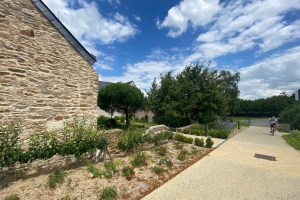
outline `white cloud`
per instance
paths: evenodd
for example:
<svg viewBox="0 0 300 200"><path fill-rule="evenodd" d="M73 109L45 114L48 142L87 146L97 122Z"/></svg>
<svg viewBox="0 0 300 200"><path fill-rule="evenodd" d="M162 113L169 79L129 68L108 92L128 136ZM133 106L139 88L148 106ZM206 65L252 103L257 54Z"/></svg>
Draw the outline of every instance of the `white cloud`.
<svg viewBox="0 0 300 200"><path fill-rule="evenodd" d="M240 98L247 99L251 99L264 98L269 97L273 95L277 95L283 91L290 93L299 89L300 73L300 46L298 46L287 50L281 53L275 54L270 57L259 62L253 65L239 70L241 74L241 81L239 85L241 92Z"/></svg>
<svg viewBox="0 0 300 200"><path fill-rule="evenodd" d="M300 0L292 0L287 4L286 2L279 0L267 0L263 1L257 0L253 0L251 3L240 0L238 1L231 1L227 4L224 4L222 10L214 24L209 31L199 35L197 39L198 43L198 49L206 56L214 58L215 57L246 50L256 47L260 47L259 53L268 51L276 48L287 42L288 42L300 37L300 30L299 21L295 21L290 23L284 21L283 13L297 9L300 9Z"/></svg>
<svg viewBox="0 0 300 200"><path fill-rule="evenodd" d="M137 34L138 31L135 25L128 20L129 19L118 13L115 13L112 18L106 18L98 11L97 7L97 3L93 1L89 2L85 0L77 0L80 6L78 9L74 9L68 5L69 0L44 0L45 4L50 8L52 12L56 14L59 12L59 18L75 37L81 42L87 41L91 43L110 44L116 42L123 42ZM120 2L118 1L110 1L113 2Z"/></svg>
<svg viewBox="0 0 300 200"><path fill-rule="evenodd" d="M219 12L221 8L219 4L219 0L183 0L178 5L171 8L168 12L168 14L162 22L157 21L157 26L160 28L170 28L168 36L172 37L176 37L180 35L186 31L189 24L191 24L194 28L198 26L202 26L210 23L214 19L215 15Z"/></svg>
<svg viewBox="0 0 300 200"><path fill-rule="evenodd" d="M133 15L134 19L139 22L141 22L141 17L136 15Z"/></svg>
<svg viewBox="0 0 300 200"><path fill-rule="evenodd" d="M115 4L120 5L121 4L120 0L107 0L110 4L114 5Z"/></svg>

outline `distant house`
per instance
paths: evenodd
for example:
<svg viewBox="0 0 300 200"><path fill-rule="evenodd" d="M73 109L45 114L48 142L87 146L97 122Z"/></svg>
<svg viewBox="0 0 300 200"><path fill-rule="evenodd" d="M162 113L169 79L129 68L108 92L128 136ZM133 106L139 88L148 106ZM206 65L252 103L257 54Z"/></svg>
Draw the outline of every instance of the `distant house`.
<svg viewBox="0 0 300 200"><path fill-rule="evenodd" d="M63 127L63 122L72 120L76 116L84 116L93 121L96 121L96 112L98 85L98 75L91 66L96 62L96 58L86 50L41 0L20 0L6 1L0 0L0 22L1 26L0 35L0 123L3 124L18 120L22 121L24 132L47 130L59 128Z"/></svg>

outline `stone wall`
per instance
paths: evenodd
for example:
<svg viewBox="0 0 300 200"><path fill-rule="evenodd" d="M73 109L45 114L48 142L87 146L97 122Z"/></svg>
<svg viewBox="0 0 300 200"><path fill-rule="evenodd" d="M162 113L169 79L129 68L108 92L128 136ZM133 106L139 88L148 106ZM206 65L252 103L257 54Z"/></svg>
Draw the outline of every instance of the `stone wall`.
<svg viewBox="0 0 300 200"><path fill-rule="evenodd" d="M24 134L34 131L49 130L62 127L64 120L71 120L76 116L84 116L92 120L96 120L96 115L98 84L98 76L91 65L64 37L38 9L30 0L0 0L0 124L20 120L23 125Z"/></svg>
<svg viewBox="0 0 300 200"><path fill-rule="evenodd" d="M148 122L153 122L154 114L152 111L148 110L139 110L135 113L135 117L139 119L144 118L147 114L148 118Z"/></svg>

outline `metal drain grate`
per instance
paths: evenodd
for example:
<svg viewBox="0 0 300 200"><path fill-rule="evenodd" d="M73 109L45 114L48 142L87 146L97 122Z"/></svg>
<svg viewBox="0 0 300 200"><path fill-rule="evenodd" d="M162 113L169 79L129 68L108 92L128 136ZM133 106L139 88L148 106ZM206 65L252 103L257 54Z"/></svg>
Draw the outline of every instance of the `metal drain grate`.
<svg viewBox="0 0 300 200"><path fill-rule="evenodd" d="M271 161L276 161L276 157L267 155L259 154L255 153L254 157L264 159Z"/></svg>

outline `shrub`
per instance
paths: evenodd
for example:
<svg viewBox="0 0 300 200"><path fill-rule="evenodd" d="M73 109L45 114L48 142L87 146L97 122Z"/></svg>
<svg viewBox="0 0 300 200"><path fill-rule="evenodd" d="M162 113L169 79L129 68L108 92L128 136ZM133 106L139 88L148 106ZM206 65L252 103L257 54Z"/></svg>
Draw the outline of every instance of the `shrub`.
<svg viewBox="0 0 300 200"><path fill-rule="evenodd" d="M12 124L8 126L4 126L0 124L0 167L6 166L14 163L20 160L21 155L22 153L20 145L20 139L21 127L20 123L15 123L17 124Z"/></svg>
<svg viewBox="0 0 300 200"><path fill-rule="evenodd" d="M185 134L190 134L190 129L184 129L183 132Z"/></svg>
<svg viewBox="0 0 300 200"><path fill-rule="evenodd" d="M106 127L106 121L109 120L109 117L101 116L100 115L97 119L97 123L98 127Z"/></svg>
<svg viewBox="0 0 300 200"><path fill-rule="evenodd" d="M213 129L209 130L209 132L208 132L211 137L223 139L227 139L229 134L230 134L230 130L225 130L227 129L222 130L218 130Z"/></svg>
<svg viewBox="0 0 300 200"><path fill-rule="evenodd" d="M182 149L179 154L177 158L181 161L184 161L185 160L187 155L188 155L188 151L186 149Z"/></svg>
<svg viewBox="0 0 300 200"><path fill-rule="evenodd" d="M143 144L148 140L147 136L145 136L144 137L143 132L145 132L134 128L129 128L128 131L124 132L123 133L120 137L116 144L116 148L117 148L123 151L133 150L135 148Z"/></svg>
<svg viewBox="0 0 300 200"><path fill-rule="evenodd" d="M182 149L184 145L184 142L174 142L175 149Z"/></svg>
<svg viewBox="0 0 300 200"><path fill-rule="evenodd" d="M296 101L290 106L285 109L279 113L279 119L280 123L290 124L292 130L293 129L300 129L300 101Z"/></svg>
<svg viewBox="0 0 300 200"><path fill-rule="evenodd" d="M100 177L101 174L98 168L96 168L95 164L94 164L91 162L89 162L87 168L87 169L91 174L92 172L93 177Z"/></svg>
<svg viewBox="0 0 300 200"><path fill-rule="evenodd" d="M66 175L66 172L60 167L54 167L52 168L53 172L52 174L48 176L47 185L48 186L52 189L55 189L57 185L57 184L65 182L64 181L64 179Z"/></svg>
<svg viewBox="0 0 300 200"><path fill-rule="evenodd" d="M181 134L175 134L174 136L174 140L186 143L188 143L192 144L193 142L193 138L190 138L185 136Z"/></svg>
<svg viewBox="0 0 300 200"><path fill-rule="evenodd" d="M19 200L20 199L18 195L17 194L14 194L10 195L10 196L5 198L5 200Z"/></svg>
<svg viewBox="0 0 300 200"><path fill-rule="evenodd" d="M122 173L123 171L123 176L128 180L132 179L135 175L134 169L132 167L128 166L127 166L123 168Z"/></svg>
<svg viewBox="0 0 300 200"><path fill-rule="evenodd" d="M156 151L159 156L165 156L167 152L167 147L165 146L161 146L157 148L156 147Z"/></svg>
<svg viewBox="0 0 300 200"><path fill-rule="evenodd" d="M110 161L105 163L104 166L106 171L105 176L108 178L112 178L112 176L116 171L118 167L122 164L120 161L116 160L112 160Z"/></svg>
<svg viewBox="0 0 300 200"><path fill-rule="evenodd" d="M142 152L138 152L136 153L132 156L131 163L134 166L132 167L148 166L147 158L145 154Z"/></svg>
<svg viewBox="0 0 300 200"><path fill-rule="evenodd" d="M204 142L203 138L199 139L200 138L195 138L194 143L195 145L200 147L204 147Z"/></svg>
<svg viewBox="0 0 300 200"><path fill-rule="evenodd" d="M155 164L161 165L165 165L169 168L171 168L173 165L173 161L165 157L161 159L158 159L157 163Z"/></svg>
<svg viewBox="0 0 300 200"><path fill-rule="evenodd" d="M206 144L205 147L207 148L211 148L212 147L214 143L210 137L209 136L206 140Z"/></svg>
<svg viewBox="0 0 300 200"><path fill-rule="evenodd" d="M160 166L155 166L150 169L156 174L160 174L166 171L167 171L167 170Z"/></svg>
<svg viewBox="0 0 300 200"><path fill-rule="evenodd" d="M120 116L114 116L114 118L116 121L120 120Z"/></svg>
<svg viewBox="0 0 300 200"><path fill-rule="evenodd" d="M120 119L121 122L124 123L126 118L124 117L126 116L121 116Z"/></svg>
<svg viewBox="0 0 300 200"><path fill-rule="evenodd" d="M100 198L104 200L111 200L116 199L117 195L117 192L116 187L107 187L103 188L100 192Z"/></svg>
<svg viewBox="0 0 300 200"><path fill-rule="evenodd" d="M149 136L148 142L154 143L157 146L161 141L165 140L169 140L173 139L174 135L174 133L170 131L163 131L161 132L156 134L152 136Z"/></svg>
<svg viewBox="0 0 300 200"><path fill-rule="evenodd" d="M108 118L110 119L106 120L105 127L108 128L115 128L117 124L116 120L113 118Z"/></svg>

